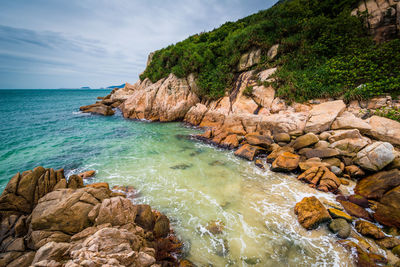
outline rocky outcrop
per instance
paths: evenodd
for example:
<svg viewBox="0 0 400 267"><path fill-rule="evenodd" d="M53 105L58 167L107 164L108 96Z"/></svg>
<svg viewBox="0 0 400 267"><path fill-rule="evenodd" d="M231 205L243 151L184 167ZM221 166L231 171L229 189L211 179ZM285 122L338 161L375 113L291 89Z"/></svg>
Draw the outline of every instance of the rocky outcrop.
<svg viewBox="0 0 400 267"><path fill-rule="evenodd" d="M369 119L369 123L371 127L371 129L368 134L375 138L382 141L389 142L392 144L396 145L400 145L400 123L390 119L382 117L377 116L373 116Z"/></svg>
<svg viewBox="0 0 400 267"><path fill-rule="evenodd" d="M256 49L242 55L239 61L238 67L238 71L242 71L246 70L251 67L260 62L261 58L261 49Z"/></svg>
<svg viewBox="0 0 400 267"><path fill-rule="evenodd" d="M319 133L328 130L331 126L333 122L338 116L340 114L345 110L346 106L342 100L333 101L327 102L314 106L310 112L310 116L305 126L305 132Z"/></svg>
<svg viewBox="0 0 400 267"><path fill-rule="evenodd" d="M304 181L308 183L313 187L317 188L319 190L326 192L332 192L336 193L341 183L340 181L335 174L330 171L327 167L321 166L317 167L316 165L316 167L312 167L305 171L305 172L298 176L298 179Z"/></svg>
<svg viewBox="0 0 400 267"><path fill-rule="evenodd" d="M81 105L80 110L85 113L89 113L101 115L106 116L110 116L114 115L114 112L110 106L105 105L101 103L91 104L93 105L82 106Z"/></svg>

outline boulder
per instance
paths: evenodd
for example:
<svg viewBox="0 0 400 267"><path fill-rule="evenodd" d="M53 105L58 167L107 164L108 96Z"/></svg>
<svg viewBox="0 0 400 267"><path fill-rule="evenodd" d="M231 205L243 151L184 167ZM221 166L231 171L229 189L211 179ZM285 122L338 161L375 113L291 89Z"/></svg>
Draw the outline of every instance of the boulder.
<svg viewBox="0 0 400 267"><path fill-rule="evenodd" d="M389 142L395 145L400 145L400 123L396 121L386 118L377 116L373 116L369 119L369 123L371 127L371 129L368 134L377 139L381 141L388 142Z"/></svg>
<svg viewBox="0 0 400 267"><path fill-rule="evenodd" d="M347 249L350 253L355 254L356 258L356 265L359 266L380 266L377 264L383 264L387 263L387 261L384 257L374 253L370 252L369 252L361 247L357 244L352 241L348 240L339 240L338 242Z"/></svg>
<svg viewBox="0 0 400 267"><path fill-rule="evenodd" d="M381 239L385 237L385 235L382 231L381 229L380 229L375 225L369 222L361 220L357 220L355 224L355 227L358 232L363 235L369 237L376 239Z"/></svg>
<svg viewBox="0 0 400 267"><path fill-rule="evenodd" d="M237 148L239 146L239 142L238 138L236 134L230 134L232 135L228 135L220 144L222 146L231 149Z"/></svg>
<svg viewBox="0 0 400 267"><path fill-rule="evenodd" d="M271 153L267 156L267 161L268 163L272 163L278 156L285 152L295 153L293 148L288 146L280 147L279 145L275 144L274 144L270 147L273 148Z"/></svg>
<svg viewBox="0 0 400 267"><path fill-rule="evenodd" d="M327 102L313 106L312 110L310 112L310 116L306 124L305 128L305 132L319 133L328 130L331 126L333 122L339 114L340 114L344 111L346 107L345 103L341 100Z"/></svg>
<svg viewBox="0 0 400 267"><path fill-rule="evenodd" d="M295 150L298 150L302 148L310 146L319 142L319 138L314 134L313 133L309 133L295 139L292 146Z"/></svg>
<svg viewBox="0 0 400 267"><path fill-rule="evenodd" d="M250 145L263 147L268 149L273 142L272 138L271 137L266 135L262 135L258 133L252 133L245 135L245 137L246 140Z"/></svg>
<svg viewBox="0 0 400 267"><path fill-rule="evenodd" d="M304 154L308 159L311 158L326 158L335 157L339 155L339 153L336 149L328 148L321 148L317 149L312 149L305 152Z"/></svg>
<svg viewBox="0 0 400 267"><path fill-rule="evenodd" d="M338 218L344 219L349 222L352 222L353 218L351 216L344 212L338 209L334 208L329 208L328 211L332 218L336 219L340 219Z"/></svg>
<svg viewBox="0 0 400 267"><path fill-rule="evenodd" d="M365 176L365 172L362 169L355 165L345 166L344 172L350 176L352 178L361 178Z"/></svg>
<svg viewBox="0 0 400 267"><path fill-rule="evenodd" d="M239 62L238 67L238 71L244 71L253 66L254 65L259 63L261 59L261 49L254 49L256 50L251 50L251 51L242 55Z"/></svg>
<svg viewBox="0 0 400 267"><path fill-rule="evenodd" d="M78 176L82 177L84 179L92 177L96 174L96 171L94 170L88 170L90 171L86 171L78 174Z"/></svg>
<svg viewBox="0 0 400 267"><path fill-rule="evenodd" d="M108 183L104 182L101 182L97 183L87 184L86 187L99 188L104 188L108 190L110 190L109 185Z"/></svg>
<svg viewBox="0 0 400 267"><path fill-rule="evenodd" d="M347 138L334 142L328 147L336 149L342 156L355 157L358 152L371 143L369 139L365 138L353 139L355 138Z"/></svg>
<svg viewBox="0 0 400 267"><path fill-rule="evenodd" d="M53 260L57 262L61 262L65 261L69 259L69 257L68 253L72 246L70 243L66 243L60 242L61 243L53 242L49 242L41 247L36 253L34 258L32 262L32 266L39 262L47 260L48 261L49 261Z"/></svg>
<svg viewBox="0 0 400 267"><path fill-rule="evenodd" d="M331 220L329 213L323 205L316 197L312 196L313 197L306 197L301 201L297 203L294 209L295 214L298 216L298 220L301 225L305 228L309 230L316 228L322 223L326 222Z"/></svg>
<svg viewBox="0 0 400 267"><path fill-rule="evenodd" d="M274 45L268 50L267 55L270 60L274 59L277 55L278 54L279 44L276 44Z"/></svg>
<svg viewBox="0 0 400 267"><path fill-rule="evenodd" d="M131 201L125 198L121 197L112 197L114 198L105 199L103 200L99 209L98 215L95 221L97 225L106 224L104 223L109 223L113 226L120 226L134 222L136 218L137 212L137 208L133 205Z"/></svg>
<svg viewBox="0 0 400 267"><path fill-rule="evenodd" d="M154 229L154 236L157 238L165 237L169 234L170 230L170 222L168 218L165 215L161 214L162 215L158 216L155 222Z"/></svg>
<svg viewBox="0 0 400 267"><path fill-rule="evenodd" d="M82 106L81 105L80 110L85 113L89 113L106 116L111 116L115 113L110 106L105 105L101 103L98 103L94 104L86 106Z"/></svg>
<svg viewBox="0 0 400 267"><path fill-rule="evenodd" d="M357 129L353 129L349 130L343 130L331 131L330 134L332 134L328 137L328 141L331 143L332 143L345 139L359 139L363 138L363 137Z"/></svg>
<svg viewBox="0 0 400 267"><path fill-rule="evenodd" d="M200 103L197 103L195 106L191 107L184 117L184 121L191 124L196 126L200 124L203 119L204 116L208 109L206 106Z"/></svg>
<svg viewBox="0 0 400 267"><path fill-rule="evenodd" d="M261 151L264 151L264 149L260 147L256 146L253 146L249 144L244 144L246 145L241 146L234 154L239 157L241 157L251 161L255 159L253 158L258 155Z"/></svg>
<svg viewBox="0 0 400 267"><path fill-rule="evenodd" d="M68 180L67 187L68 188L74 189L81 188L84 186L82 177L77 175L71 175Z"/></svg>
<svg viewBox="0 0 400 267"><path fill-rule="evenodd" d="M395 247L400 245L400 239L393 237L387 237L377 240L375 240L376 243L383 248L390 249L394 248Z"/></svg>
<svg viewBox="0 0 400 267"><path fill-rule="evenodd" d="M385 142L376 142L370 145L369 145L357 153L357 157L356 162L363 168L370 171L378 171L382 169L393 161L395 157L394 152L393 146L389 143Z"/></svg>
<svg viewBox="0 0 400 267"><path fill-rule="evenodd" d="M142 227L146 230L148 231L152 231L154 227L155 221L155 217L149 205L142 204L136 206L137 208L137 215L135 221L138 225Z"/></svg>
<svg viewBox="0 0 400 267"><path fill-rule="evenodd" d="M275 142L278 143L280 142L289 143L291 139L290 135L286 133L275 133L273 137Z"/></svg>
<svg viewBox="0 0 400 267"><path fill-rule="evenodd" d="M338 219L334 219L330 222L329 227L330 230L334 233L340 238L345 239L349 237L351 232L351 228L349 224L345 219L339 218Z"/></svg>
<svg viewBox="0 0 400 267"><path fill-rule="evenodd" d="M272 171L281 172L289 172L294 170L297 169L300 160L300 156L289 152L284 152L278 156L272 164L271 169Z"/></svg>
<svg viewBox="0 0 400 267"><path fill-rule="evenodd" d="M359 206L355 204L348 201L339 200L340 203L348 214L352 216L360 218L371 221L372 219L370 215L366 210Z"/></svg>
<svg viewBox="0 0 400 267"><path fill-rule="evenodd" d="M400 228L400 186L398 186L385 193L377 204L376 209L374 215L375 220L385 225L392 226Z"/></svg>
<svg viewBox="0 0 400 267"><path fill-rule="evenodd" d="M275 95L275 91L273 87L271 86L266 87L262 85L260 86L254 86L252 92L252 98L257 105L266 109L267 110L269 110L274 100Z"/></svg>
<svg viewBox="0 0 400 267"><path fill-rule="evenodd" d="M90 225L88 215L95 205L100 203L103 200L109 197L109 192L103 188L82 188L77 190L69 189L63 189L51 192L41 198L38 204L32 212L31 226L33 230L41 230L58 231L69 234L74 234L79 232Z"/></svg>
<svg viewBox="0 0 400 267"><path fill-rule="evenodd" d="M348 197L348 201L349 201L364 208L369 208L369 204L368 199L360 195L351 195Z"/></svg>
<svg viewBox="0 0 400 267"><path fill-rule="evenodd" d="M35 255L35 252L19 252L13 251L11 252L7 252L0 254L0 266L14 267L18 267L31 266L31 263Z"/></svg>
<svg viewBox="0 0 400 267"><path fill-rule="evenodd" d="M310 168L303 173L298 176L298 179L305 182L310 184L313 187L325 192L336 192L338 189L341 183L334 173L331 172L328 168L323 166L318 166L320 167L314 167Z"/></svg>
<svg viewBox="0 0 400 267"><path fill-rule="evenodd" d="M382 171L378 173L369 176L359 181L358 182L355 188L356 193L369 199L380 200L384 194L393 188L400 185L400 170L395 169L390 171Z"/></svg>
<svg viewBox="0 0 400 267"><path fill-rule="evenodd" d="M371 126L368 122L363 120L360 118L356 117L353 113L344 111L340 116L339 115L336 119L332 124L331 129L335 130L338 129L358 129L360 132L364 133L370 131L372 127Z"/></svg>

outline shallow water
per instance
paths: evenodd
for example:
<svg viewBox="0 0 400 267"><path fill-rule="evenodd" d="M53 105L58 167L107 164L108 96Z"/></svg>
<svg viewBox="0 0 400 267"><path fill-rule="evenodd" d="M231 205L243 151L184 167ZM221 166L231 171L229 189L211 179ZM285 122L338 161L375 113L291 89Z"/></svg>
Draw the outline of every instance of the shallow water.
<svg viewBox="0 0 400 267"><path fill-rule="evenodd" d="M237 158L230 151L220 150L205 144L182 137L199 131L174 123L165 124L127 121L120 114L108 118L79 113L77 109L80 105L92 103L97 95L105 95L108 91L78 90L50 91L46 90L30 91L0 91L1 141L3 145L0 149L0 179L2 188L15 172L33 168L38 165L56 168L65 167L67 174L95 168L98 172L92 182L105 181L113 185L134 185L140 193L135 202L148 204L169 216L174 229L185 245L185 252L190 260L201 266L353 266L349 253L336 243L337 239L324 228L308 232L299 225L293 211L294 205L304 197L314 195L334 202L333 195L319 192L299 182L293 177L260 170L251 163ZM222 234L212 235L205 227L209 221L220 220L225 226Z"/></svg>

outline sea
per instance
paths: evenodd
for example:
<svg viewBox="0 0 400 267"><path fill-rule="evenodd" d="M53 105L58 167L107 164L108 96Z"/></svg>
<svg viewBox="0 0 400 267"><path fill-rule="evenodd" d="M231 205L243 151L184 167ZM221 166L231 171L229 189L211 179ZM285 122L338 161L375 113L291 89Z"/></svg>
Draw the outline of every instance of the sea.
<svg viewBox="0 0 400 267"><path fill-rule="evenodd" d="M353 266L353 257L337 243L337 239L324 225L313 231L308 231L301 227L293 210L296 203L307 196L315 196L322 200L336 202L333 195L317 191L298 181L294 176L276 173L258 168L252 163L235 157L232 151L220 149L189 137L202 131L177 122L165 123L127 120L118 110L114 116L106 117L79 112L79 107L94 103L97 96L106 96L111 90L89 90L57 89L51 90L0 90L0 191L14 174L40 166L57 169L64 168L66 176L88 170L96 170L96 176L85 183L107 182L111 185L131 185L138 191L134 204L145 203L167 215L176 234L184 244L183 255L198 266ZM223 233L211 233L206 227L216 221L223 226Z"/></svg>

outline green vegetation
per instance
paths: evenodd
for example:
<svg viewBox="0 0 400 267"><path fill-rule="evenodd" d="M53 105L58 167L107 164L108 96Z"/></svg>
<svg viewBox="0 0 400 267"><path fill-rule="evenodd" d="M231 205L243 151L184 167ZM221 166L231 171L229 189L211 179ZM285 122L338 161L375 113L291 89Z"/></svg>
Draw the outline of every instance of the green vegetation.
<svg viewBox="0 0 400 267"><path fill-rule="evenodd" d="M253 86L248 86L244 89L243 94L244 95L247 97L251 97L253 94Z"/></svg>
<svg viewBox="0 0 400 267"><path fill-rule="evenodd" d="M179 77L185 77L191 73L197 73L201 97L213 99L223 96L226 89L232 85L239 60L242 54L254 48L260 48L262 52L261 62L253 69L260 70L274 66L279 66L274 85L278 95L289 100L303 101L314 98L343 96L347 99L360 99L388 93L396 96L400 91L400 40L393 40L380 45L374 43L363 26L362 18L351 16L350 12L359 0L292 0L283 2L268 9L235 22L228 22L212 31L194 35L183 41L156 52L151 63L142 75L140 79L149 78L154 82L173 73ZM270 47L276 43L280 44L278 57L272 62L266 55Z"/></svg>
<svg viewBox="0 0 400 267"><path fill-rule="evenodd" d="M379 115L377 116L385 117L390 119L395 120L400 122L400 108L392 107L384 107L377 109L374 113L374 115Z"/></svg>

